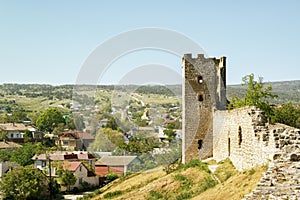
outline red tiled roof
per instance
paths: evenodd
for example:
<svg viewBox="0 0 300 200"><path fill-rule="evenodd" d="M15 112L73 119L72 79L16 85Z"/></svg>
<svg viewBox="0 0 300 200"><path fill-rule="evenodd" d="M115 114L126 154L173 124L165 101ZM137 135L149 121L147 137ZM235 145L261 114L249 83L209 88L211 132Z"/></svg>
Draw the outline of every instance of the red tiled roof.
<svg viewBox="0 0 300 200"><path fill-rule="evenodd" d="M63 169L66 170L66 169L72 172L75 172L81 165L86 168L87 172L87 176L90 177L96 176L96 174L88 169L83 163L79 161L75 161L69 162L70 161L65 161L63 164Z"/></svg>
<svg viewBox="0 0 300 200"><path fill-rule="evenodd" d="M83 163L81 162L71 162L65 161L63 164L63 169L67 170L66 169L72 172L76 171L78 167Z"/></svg>
<svg viewBox="0 0 300 200"><path fill-rule="evenodd" d="M49 158L54 161L72 160L88 160L95 159L95 156L92 154L84 152L77 153L61 152L55 152L47 155L45 154L37 154L31 158L34 160L48 160Z"/></svg>

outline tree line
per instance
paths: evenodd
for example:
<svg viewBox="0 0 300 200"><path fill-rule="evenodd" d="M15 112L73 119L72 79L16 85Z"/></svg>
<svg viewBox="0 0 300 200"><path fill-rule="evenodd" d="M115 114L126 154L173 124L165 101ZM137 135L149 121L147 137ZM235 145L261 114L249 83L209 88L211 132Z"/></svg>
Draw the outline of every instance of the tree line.
<svg viewBox="0 0 300 200"><path fill-rule="evenodd" d="M241 97L237 96L233 96L230 100L228 105L228 109L238 108L246 106L255 106L261 109L269 119L269 122L274 123L282 123L293 127L300 128L300 107L299 103L294 103L288 102L284 104L277 106L270 103L274 99L278 98L278 95L272 92L272 84L267 85L263 83L263 78L258 76L258 80L255 80L254 74L249 74L251 75L244 76L242 80L243 81L242 85L245 89L244 93Z"/></svg>

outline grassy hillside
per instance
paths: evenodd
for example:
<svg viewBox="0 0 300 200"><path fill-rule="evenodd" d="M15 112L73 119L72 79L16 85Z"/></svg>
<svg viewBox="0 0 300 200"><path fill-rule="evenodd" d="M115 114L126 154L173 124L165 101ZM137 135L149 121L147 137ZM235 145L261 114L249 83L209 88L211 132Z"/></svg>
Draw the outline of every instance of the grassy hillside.
<svg viewBox="0 0 300 200"><path fill-rule="evenodd" d="M266 170L265 168L258 168L247 171L241 172L236 171L229 160L219 164L218 167L214 173L209 171L207 163L203 163L195 160L190 163L178 167L171 173L167 174L162 167L146 171L123 178L118 179L95 192L93 196L91 195L81 199L91 199L95 200L102 199L135 199L147 200L166 199L171 200L194 199L216 200L217 199L241 199L246 194L250 193L256 186L262 176L262 172Z"/></svg>
<svg viewBox="0 0 300 200"><path fill-rule="evenodd" d="M93 86L84 85L80 86L72 85L65 85L57 86L33 84L4 84L0 86L0 106L7 101L13 100L20 104L26 110L40 110L50 106L55 106L63 103L72 101L73 97L74 88L76 88L77 100L82 98L86 101L96 102L107 101L113 93L117 94L122 93L130 93L134 92L143 96L145 102L153 102L157 103L158 101L175 102L180 101L181 91L181 85L171 85L161 86L155 85L141 86L133 85L115 86L111 85ZM298 81L271 82L266 84L272 84L274 93L278 95L277 99L271 101L271 103L280 104L288 102L300 103L300 80ZM244 87L240 85L227 85L227 98L230 99L234 96L238 96L241 97L244 93Z"/></svg>

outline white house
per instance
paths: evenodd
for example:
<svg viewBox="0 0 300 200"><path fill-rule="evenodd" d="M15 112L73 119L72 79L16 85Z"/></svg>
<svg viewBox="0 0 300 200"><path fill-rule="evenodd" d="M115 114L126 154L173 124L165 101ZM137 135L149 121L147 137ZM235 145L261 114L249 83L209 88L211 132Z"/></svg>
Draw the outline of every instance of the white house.
<svg viewBox="0 0 300 200"><path fill-rule="evenodd" d="M76 178L76 183L68 188L71 190L75 188L79 188L78 189L82 188L84 184L88 184L92 187L99 186L99 177L93 172L88 169L82 162L78 161L68 162L70 161L66 161L64 162L63 163L63 168L64 170L68 170L72 172ZM67 190L67 188L62 186L61 189L63 191Z"/></svg>
<svg viewBox="0 0 300 200"><path fill-rule="evenodd" d="M63 151L58 151L47 154L36 154L32 159L34 162L34 167L42 170L49 167L49 161L54 162L62 162L66 161L73 162L77 162L77 161L86 163L88 165L92 168L95 168L96 157L93 154L85 152L75 151L71 152ZM52 174L54 171L55 170L52 170Z"/></svg>
<svg viewBox="0 0 300 200"><path fill-rule="evenodd" d="M0 130L3 131L7 132L7 137L10 139L22 138L25 136L23 136L26 130L28 130L32 132L34 136L34 134L36 131L36 129L34 127L30 126L20 123L4 123L0 124Z"/></svg>

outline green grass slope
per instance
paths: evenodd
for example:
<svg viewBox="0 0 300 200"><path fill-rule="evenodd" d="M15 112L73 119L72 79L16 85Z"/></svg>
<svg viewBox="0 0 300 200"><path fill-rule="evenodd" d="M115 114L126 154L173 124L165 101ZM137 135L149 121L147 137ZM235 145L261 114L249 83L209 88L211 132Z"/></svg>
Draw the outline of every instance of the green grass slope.
<svg viewBox="0 0 300 200"><path fill-rule="evenodd" d="M256 186L262 176L262 172L267 169L263 167L257 168L242 172L236 171L229 160L220 163L214 174L208 170L208 164L195 160L185 165L181 165L168 175L162 167L161 167L131 175L125 178L120 178L100 189L93 194L81 199L91 199L95 200L104 199L127 199L153 200L160 199L176 200L191 199L212 199L241 199L246 194L250 193Z"/></svg>

